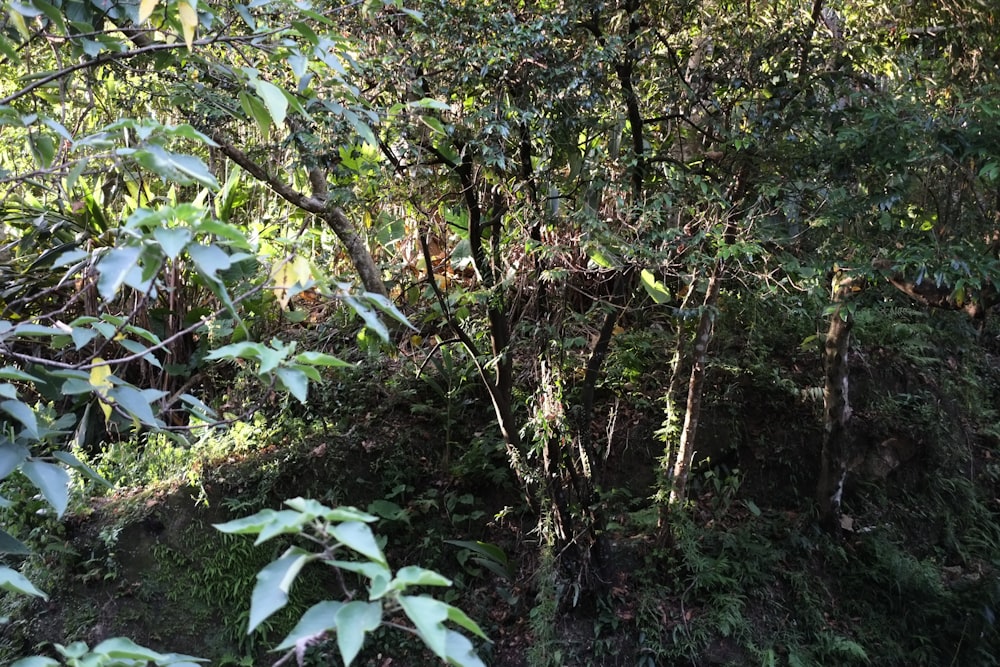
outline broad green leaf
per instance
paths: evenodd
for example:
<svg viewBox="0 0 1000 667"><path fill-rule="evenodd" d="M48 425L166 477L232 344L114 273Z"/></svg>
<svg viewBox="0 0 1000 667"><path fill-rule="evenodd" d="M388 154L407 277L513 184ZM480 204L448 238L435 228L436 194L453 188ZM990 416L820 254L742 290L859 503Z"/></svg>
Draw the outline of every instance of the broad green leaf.
<svg viewBox="0 0 1000 667"><path fill-rule="evenodd" d="M148 352L148 348L137 341L129 339L121 338L116 341L120 345L131 354L139 354L144 352ZM147 353L143 355L142 359L157 368L162 368L160 361L151 353Z"/></svg>
<svg viewBox="0 0 1000 667"><path fill-rule="evenodd" d="M46 169L50 167L55 157L56 146L52 138L46 134L37 134L33 133L28 136L29 148L37 166L42 169Z"/></svg>
<svg viewBox="0 0 1000 667"><path fill-rule="evenodd" d="M217 190L219 186L217 181L203 161L199 157L171 152L156 144L151 144L139 149L120 149L118 154L129 155L143 167L155 173L165 180L174 182L180 185L200 184L212 190ZM179 6L185 6L182 0Z"/></svg>
<svg viewBox="0 0 1000 667"><path fill-rule="evenodd" d="M466 637L460 633L446 628L446 661L450 664L459 667L485 667L485 663L481 659L476 652L472 642Z"/></svg>
<svg viewBox="0 0 1000 667"><path fill-rule="evenodd" d="M74 344L76 350L80 350L88 344L99 335L94 329L77 327L73 327L71 333L71 338Z"/></svg>
<svg viewBox="0 0 1000 667"><path fill-rule="evenodd" d="M0 398L17 399L18 394L17 389L14 385L7 383L0 383Z"/></svg>
<svg viewBox="0 0 1000 667"><path fill-rule="evenodd" d="M310 521L319 517L323 517L332 510L314 499L305 499L301 497L285 500L284 504L296 511L306 516Z"/></svg>
<svg viewBox="0 0 1000 667"><path fill-rule="evenodd" d="M0 553L4 554L21 555L28 555L32 553L31 549L22 542L5 531L0 530Z"/></svg>
<svg viewBox="0 0 1000 667"><path fill-rule="evenodd" d="M378 545L372 532L367 524L355 521L349 521L340 524L331 526L329 530L330 534L343 544L374 561L383 565L387 565L386 559Z"/></svg>
<svg viewBox="0 0 1000 667"><path fill-rule="evenodd" d="M23 658L12 663L11 667L58 667L62 664L54 659L42 656L33 656L29 657Z"/></svg>
<svg viewBox="0 0 1000 667"><path fill-rule="evenodd" d="M238 261L242 256L234 257L228 254L216 245L202 246L204 245L193 244L188 247L188 254L195 263L199 271L209 278L218 279L217 273L230 268L234 261Z"/></svg>
<svg viewBox="0 0 1000 667"><path fill-rule="evenodd" d="M288 534L301 532L301 528L310 520L309 516L293 510L280 510L273 514L270 521L262 528L255 542L256 546L271 538L281 534Z"/></svg>
<svg viewBox="0 0 1000 667"><path fill-rule="evenodd" d="M10 366L7 366L0 368L0 379L5 380L11 380L29 382L41 382L41 380L35 376Z"/></svg>
<svg viewBox="0 0 1000 667"><path fill-rule="evenodd" d="M400 569L396 574L395 581L401 584L405 587L418 585L435 586L442 586L446 587L452 585L452 581L434 571L415 566L407 566Z"/></svg>
<svg viewBox="0 0 1000 667"><path fill-rule="evenodd" d="M201 400L190 394L184 393L179 397L182 402L190 406L191 412L204 421L210 421L215 419L215 411Z"/></svg>
<svg viewBox="0 0 1000 667"><path fill-rule="evenodd" d="M283 91L277 86L267 81L260 79L254 79L252 83L256 92L263 102L271 119L276 126L283 126L286 117L288 106L288 102Z"/></svg>
<svg viewBox="0 0 1000 667"><path fill-rule="evenodd" d="M158 424L149 401L142 391L130 386L123 385L115 387L108 392L108 397L129 414L143 424L151 427Z"/></svg>
<svg viewBox="0 0 1000 667"><path fill-rule="evenodd" d="M0 588L5 590L40 597L48 601L48 596L37 588L25 577L17 571L5 566L0 566Z"/></svg>
<svg viewBox="0 0 1000 667"><path fill-rule="evenodd" d="M370 561L361 562L355 561L326 560L325 563L333 567L360 574L371 580L384 579L387 583L391 578L391 571L384 565ZM377 599L378 596L373 595L371 599Z"/></svg>
<svg viewBox="0 0 1000 667"><path fill-rule="evenodd" d="M282 651L294 648L299 641L313 639L322 633L331 631L336 629L336 613L344 605L340 602L334 601L323 601L312 606L303 614L294 628L273 651Z"/></svg>
<svg viewBox="0 0 1000 667"><path fill-rule="evenodd" d="M308 351L297 354L294 359L297 363L309 365L329 367L353 367L353 364L349 363L329 354L313 351Z"/></svg>
<svg viewBox="0 0 1000 667"><path fill-rule="evenodd" d="M42 461L29 460L22 463L20 470L39 490L48 503L55 509L58 517L62 516L68 504L68 486L70 482L70 476L63 467Z"/></svg>
<svg viewBox="0 0 1000 667"><path fill-rule="evenodd" d="M0 403L0 409L13 417L24 426L25 431L30 437L38 439L39 433L37 419L34 410L26 404L18 400L5 400Z"/></svg>
<svg viewBox="0 0 1000 667"><path fill-rule="evenodd" d="M275 374L280 381L281 385L303 404L307 402L308 387L309 381L306 374L301 370L284 367L279 367L275 370Z"/></svg>
<svg viewBox="0 0 1000 667"><path fill-rule="evenodd" d="M487 637L479 625L462 610L446 603L447 609L447 616L449 620L466 629L484 639L487 639Z"/></svg>
<svg viewBox="0 0 1000 667"><path fill-rule="evenodd" d="M52 454L53 458L82 473L92 480L110 489L112 485L102 477L92 468L70 452L64 451L54 451Z"/></svg>
<svg viewBox="0 0 1000 667"><path fill-rule="evenodd" d="M349 667L363 645L366 633L373 631L380 626L382 619L382 605L378 602L352 601L342 606L336 613L337 641L345 666Z"/></svg>
<svg viewBox="0 0 1000 667"><path fill-rule="evenodd" d="M273 521L277 512L270 509L265 509L253 515L236 519L220 524L213 524L213 527L221 532L233 534L258 534L268 525Z"/></svg>
<svg viewBox="0 0 1000 667"><path fill-rule="evenodd" d="M4 438L0 442L0 479L5 478L13 472L21 463L25 461L30 454L29 450L20 444L16 444Z"/></svg>
<svg viewBox="0 0 1000 667"><path fill-rule="evenodd" d="M134 643L131 639L120 637L114 637L101 642L92 649L92 653L105 655L116 660L126 659L147 662L151 661L160 665L166 657L162 654Z"/></svg>
<svg viewBox="0 0 1000 667"><path fill-rule="evenodd" d="M250 95L242 91L239 95L240 105L246 115L253 118L262 136L267 139L271 123L271 118L267 110L261 101L257 97Z"/></svg>
<svg viewBox="0 0 1000 667"><path fill-rule="evenodd" d="M153 237L159 245L168 259L173 260L177 258L184 249L192 240L192 234L189 228L175 227L171 228L159 226L153 230Z"/></svg>
<svg viewBox="0 0 1000 667"><path fill-rule="evenodd" d="M237 343L229 344L213 350L205 356L205 359L211 360L232 359L246 359L259 360L265 348L262 343L247 341Z"/></svg>
<svg viewBox="0 0 1000 667"><path fill-rule="evenodd" d="M419 635L424 642L441 660L447 660L447 634L444 622L448 616L448 604L426 596L415 596L399 595L398 600L404 612L414 625Z"/></svg>
<svg viewBox="0 0 1000 667"><path fill-rule="evenodd" d="M669 291L662 282L656 279L654 275L649 271L644 268L641 272L641 283L646 291L656 304L662 304L668 302L671 297Z"/></svg>
<svg viewBox="0 0 1000 667"><path fill-rule="evenodd" d="M294 581L301 570L314 556L298 548L292 547L282 557L266 566L257 574L257 581L252 594L248 634L274 613L282 608L287 604L289 592Z"/></svg>
<svg viewBox="0 0 1000 667"><path fill-rule="evenodd" d="M98 291L102 298L107 302L113 301L129 273L137 266L141 252L141 248L137 246L123 246L111 249L102 256L97 266L99 273L97 284Z"/></svg>

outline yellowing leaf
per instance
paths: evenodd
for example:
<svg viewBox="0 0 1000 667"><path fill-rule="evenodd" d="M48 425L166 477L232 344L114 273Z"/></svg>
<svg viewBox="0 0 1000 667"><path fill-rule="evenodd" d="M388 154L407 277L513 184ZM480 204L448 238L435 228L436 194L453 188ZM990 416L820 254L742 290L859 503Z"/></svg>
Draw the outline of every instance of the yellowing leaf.
<svg viewBox="0 0 1000 667"><path fill-rule="evenodd" d="M142 24L150 17L158 4L158 0L141 0L137 19L137 23Z"/></svg>
<svg viewBox="0 0 1000 667"><path fill-rule="evenodd" d="M112 374L110 365L99 365L91 369L89 381L92 386L96 389L100 399L100 406L107 422L110 418L112 409L110 404L114 400L109 396L109 392L113 387L113 383L109 380ZM95 357L92 363L100 364L105 361L99 357Z"/></svg>
<svg viewBox="0 0 1000 667"><path fill-rule="evenodd" d="M195 31L198 24L198 17L196 7L197 0L181 0L178 4L178 17L180 21L184 38L188 48L192 50Z"/></svg>
<svg viewBox="0 0 1000 667"><path fill-rule="evenodd" d="M296 256L293 260L284 263L277 268L272 275L273 287L282 310L287 309L291 297L306 288L312 282L312 270L308 260L301 256Z"/></svg>

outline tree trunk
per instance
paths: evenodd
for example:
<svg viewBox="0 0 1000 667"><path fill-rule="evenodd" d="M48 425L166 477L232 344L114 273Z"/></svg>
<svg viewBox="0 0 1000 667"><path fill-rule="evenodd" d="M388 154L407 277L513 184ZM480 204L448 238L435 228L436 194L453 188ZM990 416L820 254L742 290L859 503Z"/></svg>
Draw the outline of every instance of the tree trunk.
<svg viewBox="0 0 1000 667"><path fill-rule="evenodd" d="M849 385L848 356L853 315L845 302L852 292L852 280L839 271L833 277L832 297L834 306L824 347L824 367L825 375L824 398L824 434L821 456L821 469L816 491L820 523L827 531L836 532L840 526L842 493L847 470L847 446L850 435L850 421L852 412L849 402Z"/></svg>
<svg viewBox="0 0 1000 667"><path fill-rule="evenodd" d="M227 141L216 132L211 136L224 154L288 202L320 218L331 228L343 244L354 267L366 291L388 298L388 293L382 280L380 271L366 244L342 209L326 201L325 182L311 172L310 178L314 191L314 197L300 192L270 173L262 166L254 161L245 153Z"/></svg>
<svg viewBox="0 0 1000 667"><path fill-rule="evenodd" d="M713 336L716 308L724 264L722 260L717 259L707 287L694 343L693 360L688 386L687 405L676 458L673 469L672 484L669 505L675 506L683 502L686 496L686 486L694 454L694 442L699 422L708 348Z"/></svg>

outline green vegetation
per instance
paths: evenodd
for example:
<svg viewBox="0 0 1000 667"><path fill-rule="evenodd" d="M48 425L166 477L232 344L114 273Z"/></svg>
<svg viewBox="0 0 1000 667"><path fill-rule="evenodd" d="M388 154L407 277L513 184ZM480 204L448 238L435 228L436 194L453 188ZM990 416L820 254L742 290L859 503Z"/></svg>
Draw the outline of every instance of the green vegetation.
<svg viewBox="0 0 1000 667"><path fill-rule="evenodd" d="M0 661L24 667L122 665L432 665L995 665L1000 663L1000 500L1000 236L1000 9L985 1L617 0L608 3L393 0L314 4L281 0L206 4L191 0L0 0Z"/></svg>

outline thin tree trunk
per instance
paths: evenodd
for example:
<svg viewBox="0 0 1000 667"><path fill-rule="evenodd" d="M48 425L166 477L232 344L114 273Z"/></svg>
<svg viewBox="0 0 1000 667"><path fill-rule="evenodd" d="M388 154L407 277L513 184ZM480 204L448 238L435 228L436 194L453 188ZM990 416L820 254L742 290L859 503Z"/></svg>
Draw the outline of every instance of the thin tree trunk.
<svg viewBox="0 0 1000 667"><path fill-rule="evenodd" d="M674 464L670 500L670 506L681 504L685 500L687 482L694 455L694 443L697 431L702 403L706 364L708 355L708 348L713 336L715 315L724 263L721 259L717 259L710 277L694 342L693 361L688 386L687 405L683 427L681 431L676 460Z"/></svg>
<svg viewBox="0 0 1000 667"><path fill-rule="evenodd" d="M827 531L836 532L840 526L842 492L847 470L847 447L850 436L850 422L852 411L849 402L849 385L848 356L853 318L851 311L845 302L852 292L852 280L838 271L833 278L832 299L835 304L824 346L824 367L825 375L824 398L824 435L821 454L821 469L816 491L820 522Z"/></svg>

